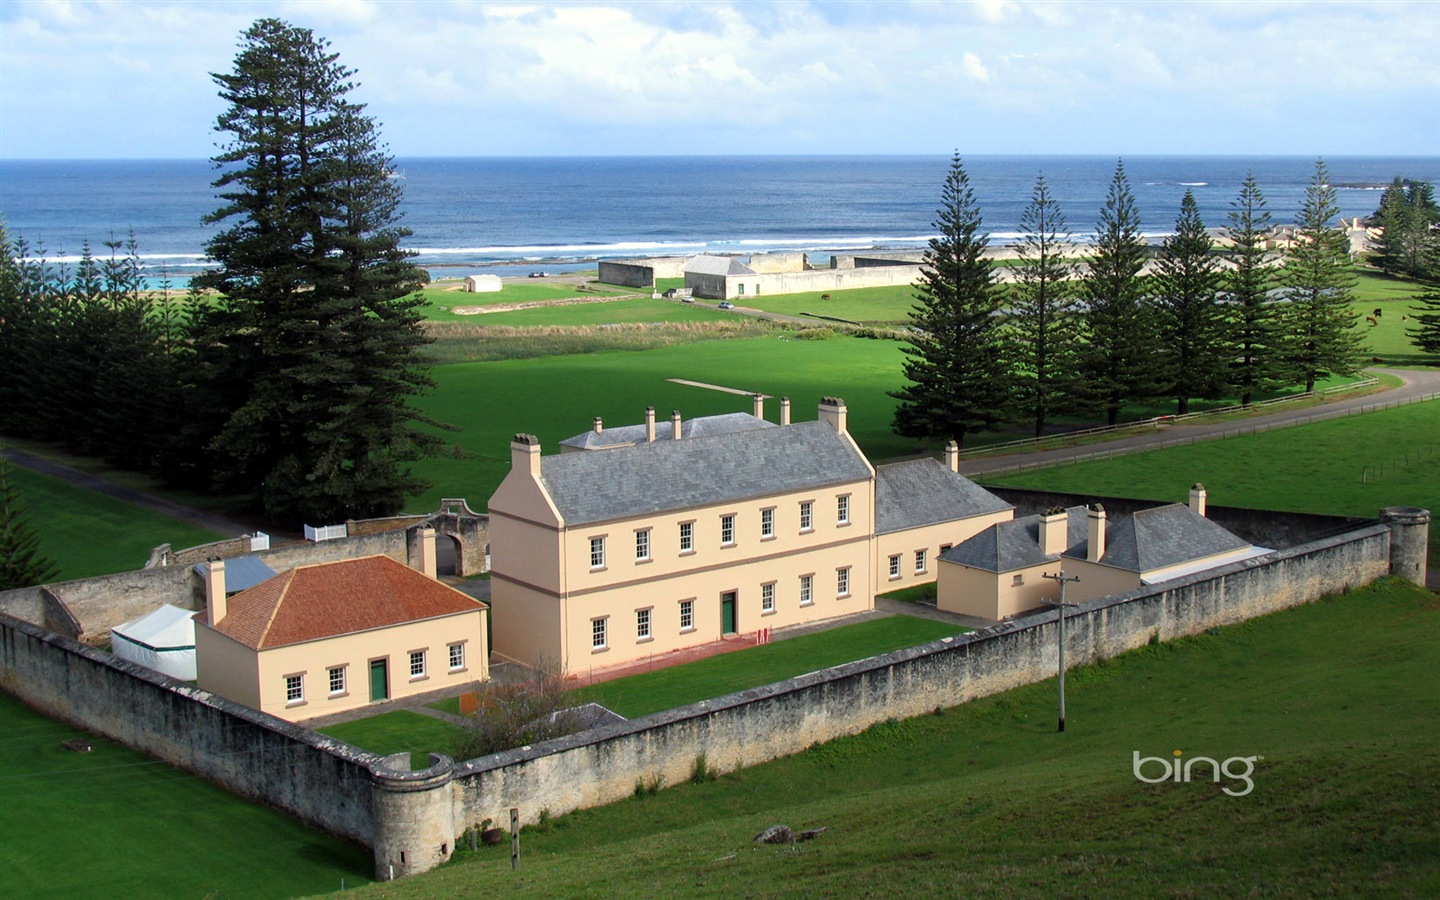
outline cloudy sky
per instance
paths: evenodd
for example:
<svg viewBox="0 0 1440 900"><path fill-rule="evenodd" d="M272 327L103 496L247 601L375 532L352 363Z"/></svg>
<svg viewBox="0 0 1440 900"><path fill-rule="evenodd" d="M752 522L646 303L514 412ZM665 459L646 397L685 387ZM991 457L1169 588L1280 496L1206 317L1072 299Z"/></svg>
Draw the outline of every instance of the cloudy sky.
<svg viewBox="0 0 1440 900"><path fill-rule="evenodd" d="M1437 155L1440 144L1440 2L1029 2L1022 0L843 2L468 2L464 0L209 0L6 0L0 4L0 158L209 157L217 137L212 128L220 107L209 73L230 70L239 34L256 18L275 17L315 30L358 72L358 93L398 156L894 153L1302 154Z"/></svg>

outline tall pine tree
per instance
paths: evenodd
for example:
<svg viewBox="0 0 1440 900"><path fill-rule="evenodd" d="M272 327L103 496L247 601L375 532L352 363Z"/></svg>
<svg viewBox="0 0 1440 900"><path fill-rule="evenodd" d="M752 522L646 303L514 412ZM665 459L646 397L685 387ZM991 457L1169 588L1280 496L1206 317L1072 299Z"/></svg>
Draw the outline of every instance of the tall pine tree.
<svg viewBox="0 0 1440 900"><path fill-rule="evenodd" d="M1297 221L1296 239L1286 259L1282 275L1286 304L1282 313L1286 339L1284 354L1288 366L1303 382L1307 392L1313 391L1318 380L1333 375L1347 375L1357 371L1362 339L1355 326L1359 315L1352 310L1355 277L1349 270L1349 236L1330 226L1338 211L1336 195L1323 160L1317 160L1315 173L1307 189Z"/></svg>
<svg viewBox="0 0 1440 900"><path fill-rule="evenodd" d="M981 219L967 175L957 153L945 180L935 226L939 236L931 239L917 289L917 304L912 308L911 321L915 330L903 352L908 356L902 368L910 384L891 395L901 401L894 414L894 428L901 436L952 439L963 447L967 433L992 430L1009 417L1011 405L1011 379L1003 345L992 262L983 256L989 237L980 232Z"/></svg>
<svg viewBox="0 0 1440 900"><path fill-rule="evenodd" d="M1117 424L1124 403L1157 395L1159 387L1155 346L1156 337L1153 312L1145 297L1140 275L1148 252L1141 233L1138 213L1122 163L1117 164L1097 226L1093 251L1081 283L1080 343L1077 352L1076 378L1071 394L1088 401L1086 405L1105 410L1108 425Z"/></svg>
<svg viewBox="0 0 1440 900"><path fill-rule="evenodd" d="M1265 241L1271 230L1271 217L1262 191L1252 172L1248 173L1239 193L1232 203L1225 235L1231 244L1233 265L1224 275L1225 297L1230 310L1227 334L1230 364L1229 383L1239 393L1242 406L1250 406L1257 392L1269 390L1286 383L1280 354L1283 338L1277 318L1277 307L1269 295L1274 283L1273 268Z"/></svg>
<svg viewBox="0 0 1440 900"><path fill-rule="evenodd" d="M29 525L18 489L11 480L8 460L0 452L0 591L40 584L53 580L59 571L55 563L39 553L40 538Z"/></svg>
<svg viewBox="0 0 1440 900"><path fill-rule="evenodd" d="M200 354L212 376L206 392L228 415L209 445L229 486L252 493L269 515L285 520L329 521L398 512L407 495L423 487L407 465L436 449L440 443L408 400L430 386L419 352L428 341L421 327L419 288L426 278L399 244L410 232L399 225L400 184L389 177L392 159L379 141L376 125L349 97L354 73L311 30L264 18L243 34L232 72L213 76L227 105L216 126L230 138L216 157L223 205L208 220L229 224L206 248L219 267L199 282L223 295L215 312L204 321Z"/></svg>
<svg viewBox="0 0 1440 900"><path fill-rule="evenodd" d="M1187 414L1191 398L1215 398L1222 394L1225 384L1224 313L1220 304L1220 278L1212 240L1206 230L1193 194L1188 189L1184 194L1174 233L1164 241L1156 267L1158 331L1166 392L1177 400L1177 414Z"/></svg>
<svg viewBox="0 0 1440 900"><path fill-rule="evenodd" d="M1044 175L1037 176L1030 201L1021 216L1021 237L1016 247L1019 263L1011 270L1014 278L1008 324L1011 357L1016 361L1017 404L1033 422L1036 438L1043 436L1048 418L1063 403L1062 392L1071 370L1074 347L1074 266L1068 254L1074 250L1059 203L1051 196Z"/></svg>

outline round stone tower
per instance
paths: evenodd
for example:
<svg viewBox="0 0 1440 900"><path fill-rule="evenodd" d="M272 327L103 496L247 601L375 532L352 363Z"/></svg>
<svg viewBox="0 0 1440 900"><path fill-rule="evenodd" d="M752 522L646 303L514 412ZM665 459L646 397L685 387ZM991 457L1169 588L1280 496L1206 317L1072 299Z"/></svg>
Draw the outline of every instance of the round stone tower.
<svg viewBox="0 0 1440 900"><path fill-rule="evenodd" d="M454 835L453 800L454 761L446 755L430 754L430 767L416 771L401 770L409 765L408 754L400 754L404 758L389 757L372 771L373 823L373 850L377 880L384 881L428 871L449 859L453 851Z"/></svg>
<svg viewBox="0 0 1440 900"><path fill-rule="evenodd" d="M1398 506L1381 509L1381 518L1391 529L1390 565L1391 574L1422 586L1426 585L1428 540L1431 512L1424 508Z"/></svg>

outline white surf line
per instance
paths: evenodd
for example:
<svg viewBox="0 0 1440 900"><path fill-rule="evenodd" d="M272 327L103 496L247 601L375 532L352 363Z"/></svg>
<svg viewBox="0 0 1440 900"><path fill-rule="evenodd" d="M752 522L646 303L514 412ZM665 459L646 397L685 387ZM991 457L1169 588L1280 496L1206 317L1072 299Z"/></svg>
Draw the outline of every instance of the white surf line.
<svg viewBox="0 0 1440 900"><path fill-rule="evenodd" d="M755 392L751 391L718 385L677 378L669 378L667 381L678 384L746 396L755 396ZM760 394L762 399L772 399L769 395Z"/></svg>

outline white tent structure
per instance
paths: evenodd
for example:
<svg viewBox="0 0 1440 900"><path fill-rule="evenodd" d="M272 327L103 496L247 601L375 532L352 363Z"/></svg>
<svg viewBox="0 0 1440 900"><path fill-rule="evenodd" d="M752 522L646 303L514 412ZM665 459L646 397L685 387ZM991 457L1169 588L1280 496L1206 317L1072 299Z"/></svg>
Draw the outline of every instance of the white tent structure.
<svg viewBox="0 0 1440 900"><path fill-rule="evenodd" d="M469 292L497 292L501 290L503 285L500 276L488 274L466 276L464 291Z"/></svg>
<svg viewBox="0 0 1440 900"><path fill-rule="evenodd" d="M181 680L192 681L197 679L193 611L167 604L146 615L122 624L111 629L111 649L115 656L128 660Z"/></svg>

